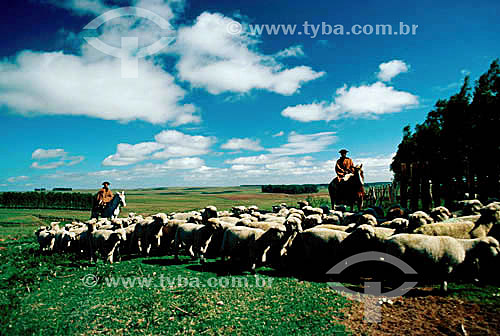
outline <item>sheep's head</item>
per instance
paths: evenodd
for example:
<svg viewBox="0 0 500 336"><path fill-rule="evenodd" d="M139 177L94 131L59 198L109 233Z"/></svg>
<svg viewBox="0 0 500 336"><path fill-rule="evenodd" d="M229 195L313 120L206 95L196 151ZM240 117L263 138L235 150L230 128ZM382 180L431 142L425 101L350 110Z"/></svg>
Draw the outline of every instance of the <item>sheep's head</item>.
<svg viewBox="0 0 500 336"><path fill-rule="evenodd" d="M481 215L480 220L482 223L486 223L493 222L498 225L499 223L500 225L500 202L494 202L485 206L480 209L480 213Z"/></svg>
<svg viewBox="0 0 500 336"><path fill-rule="evenodd" d="M409 220L402 218L394 218L390 223L390 228L395 229L395 234L400 233L404 233L408 232L409 228Z"/></svg>
<svg viewBox="0 0 500 336"><path fill-rule="evenodd" d="M321 216L316 214L317 215L311 215L307 216L304 220L304 228L310 228L318 225L322 223L322 219Z"/></svg>
<svg viewBox="0 0 500 336"><path fill-rule="evenodd" d="M217 208L214 206L207 206L202 212L202 218L204 223L207 223L208 220L212 218L216 218L218 217Z"/></svg>
<svg viewBox="0 0 500 336"><path fill-rule="evenodd" d="M438 206L440 207L433 208L431 211L430 216L436 221L444 221L448 219L452 216L450 211L445 207L443 206Z"/></svg>
<svg viewBox="0 0 500 336"><path fill-rule="evenodd" d="M500 253L500 245L498 241L494 238L489 236L487 237L479 238L479 242L477 246L478 250L477 252L478 256L488 258L492 258L497 257Z"/></svg>
<svg viewBox="0 0 500 336"><path fill-rule="evenodd" d="M222 230L223 228L218 218L211 218L207 220L206 226L210 227L213 231Z"/></svg>
<svg viewBox="0 0 500 336"><path fill-rule="evenodd" d="M377 222L376 217L370 214L364 214L360 216L357 219L356 223L359 225L367 224L372 226L376 226L377 224Z"/></svg>
<svg viewBox="0 0 500 336"><path fill-rule="evenodd" d="M295 216L289 216L285 222L284 224L287 229L287 231L298 232L302 232L301 219Z"/></svg>
<svg viewBox="0 0 500 336"><path fill-rule="evenodd" d="M308 202L304 200L301 200L297 202L299 209L303 209L302 208L309 205L309 203Z"/></svg>
<svg viewBox="0 0 500 336"><path fill-rule="evenodd" d="M426 213L422 211L417 211L409 215L409 230L413 231L417 228L426 224L430 224L434 223L434 220Z"/></svg>
<svg viewBox="0 0 500 336"><path fill-rule="evenodd" d="M467 200L459 201L458 203L459 207L463 210L463 215L471 215L480 214L480 211L483 206L481 202L478 200L473 199L475 200Z"/></svg>

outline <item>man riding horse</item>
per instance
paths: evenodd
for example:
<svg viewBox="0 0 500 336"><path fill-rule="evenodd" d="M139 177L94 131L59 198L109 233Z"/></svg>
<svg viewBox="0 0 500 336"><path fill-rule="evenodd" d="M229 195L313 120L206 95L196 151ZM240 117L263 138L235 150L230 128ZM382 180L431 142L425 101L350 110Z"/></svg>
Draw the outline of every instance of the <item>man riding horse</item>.
<svg viewBox="0 0 500 336"><path fill-rule="evenodd" d="M351 158L347 157L348 150L342 148L339 152L342 156L337 160L336 164L335 169L337 176L335 179L336 184L339 185L348 173L354 173L354 164Z"/></svg>
<svg viewBox="0 0 500 336"><path fill-rule="evenodd" d="M362 165L355 166L351 158L347 157L348 150L342 148L339 152L341 156L336 163L335 169L337 176L333 179L328 188L331 200L332 208L334 208L336 202L348 205L351 205L351 209L355 208L353 203L357 203L359 209L361 209L364 195Z"/></svg>
<svg viewBox="0 0 500 336"><path fill-rule="evenodd" d="M111 191L109 187L110 183L106 181L102 183L103 187L97 192L96 197L95 197L93 202L91 218L97 218L101 215L108 204L112 201L114 196L112 191Z"/></svg>
<svg viewBox="0 0 500 336"><path fill-rule="evenodd" d="M109 188L110 183L106 181L102 183L103 187L98 191L97 196L98 206L100 209L104 209L109 202L113 199L113 194L111 190Z"/></svg>

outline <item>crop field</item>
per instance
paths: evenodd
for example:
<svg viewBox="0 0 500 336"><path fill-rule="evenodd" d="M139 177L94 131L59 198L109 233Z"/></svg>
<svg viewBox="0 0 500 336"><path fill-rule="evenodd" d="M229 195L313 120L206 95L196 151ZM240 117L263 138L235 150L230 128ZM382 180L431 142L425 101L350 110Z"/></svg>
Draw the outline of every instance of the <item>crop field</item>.
<svg viewBox="0 0 500 336"><path fill-rule="evenodd" d="M494 285L454 283L450 285L451 292L445 296L437 294L435 286L420 286L405 297L397 299L392 306L382 306L383 323L376 325L363 322L363 304L348 299L331 289L325 281L303 279L266 267L258 268L256 274L228 272L218 260L209 259L204 266L184 255L177 261L171 256L129 257L111 265L99 260L96 265L69 255L39 253L34 234L36 227L55 221L87 220L90 214L86 211L73 211L34 209L0 209L0 335L95 335L99 334L128 335L277 335L390 334L397 325L401 334L419 328L433 334L457 334L461 326L471 334L497 334L500 327L500 300L498 287ZM145 215L163 212L198 210L208 205L215 205L221 211L236 205L254 205L270 210L272 206L283 202L292 205L308 196L320 199L328 196L324 188L315 195L262 194L259 187L225 187L221 188L165 188L153 190L125 190L127 206L119 216L125 216L130 212Z"/></svg>

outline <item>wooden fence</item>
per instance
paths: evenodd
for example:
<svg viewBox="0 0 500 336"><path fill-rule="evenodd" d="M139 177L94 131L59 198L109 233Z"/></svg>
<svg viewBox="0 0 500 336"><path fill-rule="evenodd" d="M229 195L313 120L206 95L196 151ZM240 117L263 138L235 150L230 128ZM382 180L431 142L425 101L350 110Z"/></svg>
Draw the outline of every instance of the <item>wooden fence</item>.
<svg viewBox="0 0 500 336"><path fill-rule="evenodd" d="M397 184L393 183L395 199L395 203L399 203L400 205L413 211L420 210L427 210L437 206L444 205L448 207L452 207L454 201L478 197L478 191L476 179L467 172L463 172L463 177L442 176L438 177L431 169L430 162L425 162L402 163L400 169L400 179Z"/></svg>
<svg viewBox="0 0 500 336"><path fill-rule="evenodd" d="M393 184L384 184L380 185L377 185L365 187L365 206L382 206L388 203L396 203L398 198L398 193L397 185Z"/></svg>

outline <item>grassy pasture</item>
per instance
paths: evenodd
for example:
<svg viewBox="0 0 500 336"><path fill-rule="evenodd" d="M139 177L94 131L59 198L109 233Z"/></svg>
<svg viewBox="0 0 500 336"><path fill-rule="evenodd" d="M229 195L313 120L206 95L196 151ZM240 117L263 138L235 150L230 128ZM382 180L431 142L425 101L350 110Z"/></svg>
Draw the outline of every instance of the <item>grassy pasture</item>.
<svg viewBox="0 0 500 336"><path fill-rule="evenodd" d="M33 234L36 227L54 220L86 220L90 214L86 211L0 209L0 295L0 335L81 335L106 334L131 335L224 335L229 334L256 335L287 334L308 335L357 334L357 330L347 330L338 322L344 318L341 310L352 303L328 287L325 282L305 281L265 268L258 269L257 275L243 274L229 274L216 260L209 260L205 267L184 257L178 263L171 257L128 258L110 266L100 261L95 265L68 255L42 255L37 252L38 245ZM210 204L221 210L228 209L235 205L254 205L270 210L272 205L284 202L291 205L309 195L262 194L259 187L219 188L164 188L156 190L126 190L127 206L122 213L134 212L145 215L161 212L196 210ZM493 286L480 287L473 285L451 284L452 294L465 300L499 305L498 288ZM150 279L149 285L144 282L131 286L121 283L115 286L109 282L112 277L131 277L128 279ZM249 283L250 287L223 286L236 278ZM85 286L81 280L90 277L98 280L96 286ZM327 198L327 191L323 188L312 198ZM161 283L162 276L174 279L172 283ZM271 285L255 286L257 279ZM213 286L208 285L210 281L222 281Z"/></svg>
<svg viewBox="0 0 500 336"><path fill-rule="evenodd" d="M209 260L208 271L186 257L177 262L170 257L135 258L111 265L100 262L95 266L67 255L39 255L33 233L37 226L58 220L88 219L89 212L39 209L0 209L0 257L4 261L0 267L0 335L41 334L67 335L72 334L160 334L164 335L199 334L215 335L232 334L342 334L346 331L333 320L340 317L339 308L346 304L346 299L329 289L326 283L305 282L283 275L275 276L272 269L260 269L257 277L263 281L272 279L272 286L256 287L254 275L244 274L233 275L221 273L220 265L213 260ZM272 205L283 202L294 205L298 199L305 199L306 195L261 194L258 187L219 188L172 188L156 190L126 190L127 208L123 209L122 216L132 212L145 215L162 212L197 210L209 204L215 205L219 209L229 209L235 205L255 205L270 210ZM108 287L105 278L112 277L145 277L152 280L152 284L127 288L122 285ZM235 277L242 279L255 288L218 285L211 287L206 284L209 280L228 281ZM100 279L95 287L86 287L81 280L90 274ZM178 281L172 286L161 286L161 275ZM183 279L199 281L200 287L182 285Z"/></svg>

